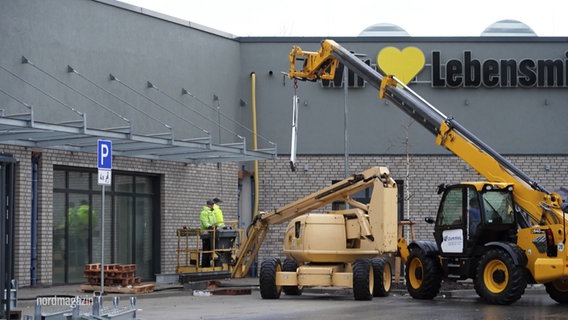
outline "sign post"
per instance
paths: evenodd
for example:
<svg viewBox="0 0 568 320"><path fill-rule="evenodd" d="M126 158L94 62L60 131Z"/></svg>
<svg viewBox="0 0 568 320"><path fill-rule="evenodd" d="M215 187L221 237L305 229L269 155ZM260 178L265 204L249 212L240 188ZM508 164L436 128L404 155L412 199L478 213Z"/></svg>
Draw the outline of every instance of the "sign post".
<svg viewBox="0 0 568 320"><path fill-rule="evenodd" d="M104 227L105 205L105 186L111 186L112 168L112 142L108 140L101 140L99 139L97 143L97 156L98 178L98 184L102 186L102 193L101 200L102 198L101 221L101 231L100 235L101 239L101 261L100 265L101 269L101 297L104 292Z"/></svg>

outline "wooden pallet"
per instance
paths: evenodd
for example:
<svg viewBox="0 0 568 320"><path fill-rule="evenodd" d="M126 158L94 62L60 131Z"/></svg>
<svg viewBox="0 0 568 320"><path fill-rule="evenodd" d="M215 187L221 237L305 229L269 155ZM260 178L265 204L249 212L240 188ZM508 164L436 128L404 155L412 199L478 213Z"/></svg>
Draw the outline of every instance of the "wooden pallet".
<svg viewBox="0 0 568 320"><path fill-rule="evenodd" d="M155 291L155 284L151 283L152 284L143 284L131 286L124 286L126 287L118 286L104 286L104 291L108 293L136 294L149 293ZM82 284L79 289L85 292L91 292L100 291L101 289L100 285Z"/></svg>
<svg viewBox="0 0 568 320"><path fill-rule="evenodd" d="M104 264L104 286L121 286L123 287L139 285L141 281L140 277L135 277L136 268L136 264L127 264L123 265L119 264ZM84 271L84 277L90 285L96 286L101 284L101 264L86 264Z"/></svg>
<svg viewBox="0 0 568 320"><path fill-rule="evenodd" d="M219 288L217 289L211 290L212 295L250 295L253 289L249 288Z"/></svg>

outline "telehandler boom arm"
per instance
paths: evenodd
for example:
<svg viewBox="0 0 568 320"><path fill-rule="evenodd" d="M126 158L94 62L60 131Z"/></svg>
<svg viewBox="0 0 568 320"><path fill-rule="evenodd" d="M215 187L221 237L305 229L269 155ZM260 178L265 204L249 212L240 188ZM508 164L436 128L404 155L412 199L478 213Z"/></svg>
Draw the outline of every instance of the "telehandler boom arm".
<svg viewBox="0 0 568 320"><path fill-rule="evenodd" d="M294 46L289 55L290 65L289 77L302 80L315 81L319 79L333 80L339 61L378 90L380 98L387 98L430 132L436 136L436 143L446 148L463 160L483 176L490 181L510 183L514 185L513 195L517 204L530 215L534 223L543 224L566 224L565 217L561 209L562 199L558 194L548 191L498 153L453 119L446 116L393 76L383 76L372 67L367 65L353 54L332 40L324 40L318 52L311 52L303 51L300 47Z"/></svg>

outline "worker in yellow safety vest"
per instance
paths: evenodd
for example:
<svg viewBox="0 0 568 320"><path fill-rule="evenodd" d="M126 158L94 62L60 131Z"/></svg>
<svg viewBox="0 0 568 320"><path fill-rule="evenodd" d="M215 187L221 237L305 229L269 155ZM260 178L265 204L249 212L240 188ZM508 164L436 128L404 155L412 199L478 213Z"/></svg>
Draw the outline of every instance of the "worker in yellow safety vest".
<svg viewBox="0 0 568 320"><path fill-rule="evenodd" d="M203 230L211 229L216 225L216 221L214 209L214 204L213 200L207 200L206 205L205 207L204 205L200 214L200 229Z"/></svg>
<svg viewBox="0 0 568 320"><path fill-rule="evenodd" d="M91 220L91 226L94 228L97 224L97 220L96 215L89 205L87 200L81 200L80 206L76 208L73 203L70 203L70 207L68 211L68 217L67 215L68 222L69 232L82 241L86 241L89 234L89 220Z"/></svg>
<svg viewBox="0 0 568 320"><path fill-rule="evenodd" d="M215 217L215 225L216 227L221 228L225 226L223 217L223 213L219 205L221 203L223 203L223 201L218 198L214 198L213 201L214 202L213 209Z"/></svg>

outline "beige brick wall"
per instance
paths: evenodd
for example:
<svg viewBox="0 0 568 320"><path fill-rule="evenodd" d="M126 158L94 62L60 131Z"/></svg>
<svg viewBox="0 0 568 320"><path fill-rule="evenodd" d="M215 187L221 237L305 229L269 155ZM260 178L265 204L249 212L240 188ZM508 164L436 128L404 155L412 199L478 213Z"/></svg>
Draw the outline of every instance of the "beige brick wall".
<svg viewBox="0 0 568 320"><path fill-rule="evenodd" d="M161 273L171 273L175 272L177 240L174 231L183 225L197 226L199 222L199 213L206 199L216 197L224 200L223 208L226 220L236 220L238 207L238 163L189 164L155 161L134 158L114 157L112 170L151 173L161 176L161 220L160 257ZM406 161L404 156L349 156L349 173L358 173L374 165L387 166L395 179L403 180L412 195L408 206L405 202L405 216L416 222L415 232L418 239L431 239L432 227L423 222L425 216L435 216L440 196L435 193L439 183L452 183L470 180L479 180L480 176L459 159L453 156L413 156L410 165L410 176L406 177ZM292 173L286 156L277 160L259 161L259 210L269 211L301 198L330 184L332 180L344 178L344 156L299 156L298 161L298 170ZM50 285L52 276L53 165L62 165L96 169L96 154L91 154L51 150L44 150L41 157L38 202L38 259L37 280L39 284ZM30 284L31 192L31 148L1 146L1 152L13 154L17 161L17 172L15 214L15 274L22 287ZM512 156L507 158L549 190L555 191L566 184L568 171L567 156ZM286 223L272 227L260 251L259 261L274 256L282 256L282 238ZM327 207L317 211L324 212L331 208Z"/></svg>
<svg viewBox="0 0 568 320"><path fill-rule="evenodd" d="M457 183L465 181L485 180L460 159L454 156L432 155L413 156L410 161L409 170L410 174L407 178L406 156L350 156L348 173L352 174L360 172L372 166L385 166L389 168L393 178L404 181L404 188L410 192L410 201L404 204L404 216L414 221L416 239L432 239L432 226L424 222L424 218L428 216L435 217L441 196L436 193L437 186L442 183ZM298 168L296 172L291 172L287 157L282 157L278 160L261 162L259 166L261 173L259 177L260 198L259 211L269 211L301 198L331 184L332 179L344 179L344 155L339 156L298 156ZM537 181L549 191L556 191L563 186L567 187L568 165L566 156L507 156L511 162ZM272 226L259 253L259 262L269 257L278 256L282 257L282 238L287 224ZM325 212L331 209L330 205L315 212Z"/></svg>
<svg viewBox="0 0 568 320"><path fill-rule="evenodd" d="M218 197L224 201L222 208L225 220L237 220L237 205L238 165L226 163L216 164L184 165L169 163L164 163L161 171L165 173L162 177L162 219L161 228L162 236L161 251L161 259L162 273L174 273L177 261L177 239L174 231L184 225L192 227L199 227L199 215L207 199Z"/></svg>

